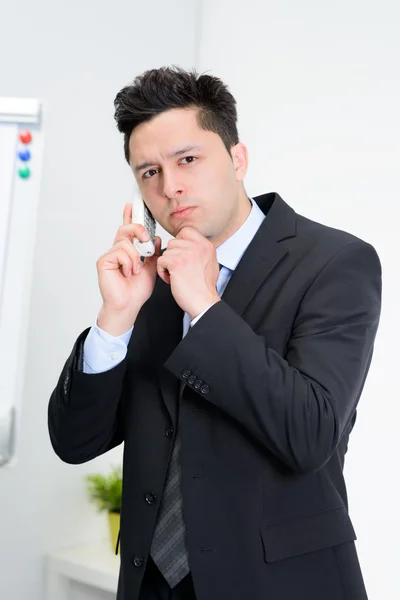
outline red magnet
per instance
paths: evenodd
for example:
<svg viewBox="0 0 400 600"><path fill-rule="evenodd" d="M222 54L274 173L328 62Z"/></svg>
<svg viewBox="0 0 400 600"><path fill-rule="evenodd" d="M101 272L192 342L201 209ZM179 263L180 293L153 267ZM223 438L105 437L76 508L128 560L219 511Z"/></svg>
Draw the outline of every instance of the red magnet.
<svg viewBox="0 0 400 600"><path fill-rule="evenodd" d="M32 140L32 136L30 132L28 131L22 131L19 136L20 141L25 144L29 144Z"/></svg>

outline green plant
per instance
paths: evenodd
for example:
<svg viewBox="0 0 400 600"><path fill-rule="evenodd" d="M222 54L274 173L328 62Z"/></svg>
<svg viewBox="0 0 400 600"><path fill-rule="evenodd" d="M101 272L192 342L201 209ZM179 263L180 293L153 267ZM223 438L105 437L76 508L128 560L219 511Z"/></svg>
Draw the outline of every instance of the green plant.
<svg viewBox="0 0 400 600"><path fill-rule="evenodd" d="M121 508L122 486L122 468L118 466L112 468L111 473L107 475L101 474L92 474L86 476L87 491L90 499L97 507L99 511L105 511L120 513Z"/></svg>

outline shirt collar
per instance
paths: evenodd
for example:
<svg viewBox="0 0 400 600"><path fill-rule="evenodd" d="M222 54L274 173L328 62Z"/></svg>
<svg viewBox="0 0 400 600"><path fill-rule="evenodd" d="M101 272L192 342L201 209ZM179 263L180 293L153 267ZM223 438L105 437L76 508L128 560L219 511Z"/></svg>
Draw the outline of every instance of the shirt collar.
<svg viewBox="0 0 400 600"><path fill-rule="evenodd" d="M249 216L239 229L216 249L217 260L222 265L233 271L236 267L254 236L257 232L265 216L265 215L252 198L249 198L252 206Z"/></svg>

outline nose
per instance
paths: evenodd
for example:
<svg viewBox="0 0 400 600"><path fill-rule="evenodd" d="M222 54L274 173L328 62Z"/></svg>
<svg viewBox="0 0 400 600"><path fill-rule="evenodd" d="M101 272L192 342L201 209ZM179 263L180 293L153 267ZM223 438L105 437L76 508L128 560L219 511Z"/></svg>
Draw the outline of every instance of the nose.
<svg viewBox="0 0 400 600"><path fill-rule="evenodd" d="M177 176L173 172L164 170L163 173L163 192L164 196L170 199L171 198L179 197L184 191L182 182L178 180Z"/></svg>

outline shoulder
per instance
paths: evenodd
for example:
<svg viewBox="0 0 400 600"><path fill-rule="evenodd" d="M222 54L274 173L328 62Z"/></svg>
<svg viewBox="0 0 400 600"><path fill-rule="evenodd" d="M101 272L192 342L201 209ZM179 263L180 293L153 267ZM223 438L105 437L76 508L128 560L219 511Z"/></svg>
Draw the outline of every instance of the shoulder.
<svg viewBox="0 0 400 600"><path fill-rule="evenodd" d="M348 231L330 226L316 221L296 213L296 226L297 234L293 241L296 248L299 253L304 256L313 257L323 264L329 262L337 256L350 257L356 255L369 257L378 264L380 263L376 250L369 241L361 238Z"/></svg>

